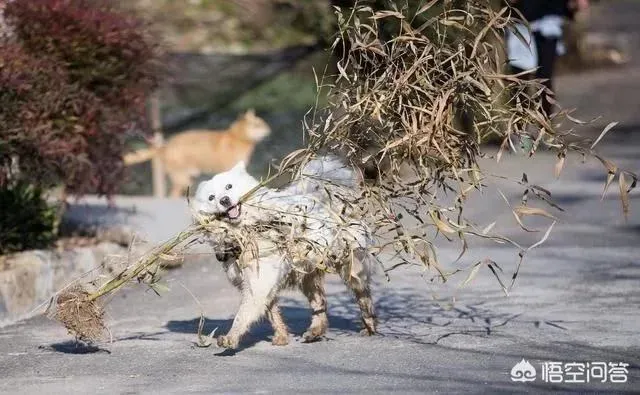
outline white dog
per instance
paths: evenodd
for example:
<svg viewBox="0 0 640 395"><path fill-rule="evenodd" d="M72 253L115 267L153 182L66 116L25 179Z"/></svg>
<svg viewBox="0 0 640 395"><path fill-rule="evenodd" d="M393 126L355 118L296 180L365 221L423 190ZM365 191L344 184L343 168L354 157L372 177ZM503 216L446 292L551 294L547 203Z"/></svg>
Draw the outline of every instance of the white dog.
<svg viewBox="0 0 640 395"><path fill-rule="evenodd" d="M317 267L318 260L336 270L354 294L361 311L363 333L371 335L376 332L376 322L370 292L370 278L374 265L374 259L368 251L372 241L366 226L361 220L346 216L344 204L331 204L326 191L357 187L357 174L335 157L329 156L312 160L302 170L299 177L286 188L280 191L264 187L259 187L247 202L239 202L242 196L259 185L258 181L248 174L242 161L233 168L199 184L192 207L198 212L207 215L215 215L232 224L245 226L259 223L267 217L299 225L291 227L294 231L305 233L301 237L314 243L317 248L303 258L293 258L272 241L264 240L271 248L262 248L258 258L250 255L244 262L237 262L238 254L218 254L230 280L242 293L242 302L228 334L218 338L219 346L236 349L242 336L249 330L250 326L266 314L274 329L273 345L287 345L289 340L288 331L277 305L277 296L282 289L297 286L309 300L312 310L312 322L303 337L306 342L317 340L325 334L328 324L324 286L324 272ZM345 221L340 227L337 221Z"/></svg>

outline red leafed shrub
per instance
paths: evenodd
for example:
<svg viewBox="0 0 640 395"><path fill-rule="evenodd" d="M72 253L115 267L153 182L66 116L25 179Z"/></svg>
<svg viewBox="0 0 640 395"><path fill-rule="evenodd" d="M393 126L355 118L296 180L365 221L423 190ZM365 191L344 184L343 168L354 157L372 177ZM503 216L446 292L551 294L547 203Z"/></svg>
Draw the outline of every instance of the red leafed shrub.
<svg viewBox="0 0 640 395"><path fill-rule="evenodd" d="M27 53L20 46L8 44L2 47L3 60L0 69L0 134L2 138L2 158L7 166L12 157L18 159L20 177L42 185L53 184L60 180L65 180L74 173L81 173L86 166L83 162L82 157L88 146L87 136L97 131L96 110L99 106L99 100L94 96L68 83L63 69L56 63L43 58L37 58Z"/></svg>
<svg viewBox="0 0 640 395"><path fill-rule="evenodd" d="M124 141L129 134L146 130L145 113L146 98L157 85L162 74L159 46L144 21L115 7L112 2L97 0L13 0L5 3L4 18L11 34L0 40L0 184L7 180L11 161L18 166L17 177L45 186L64 184L71 193L81 194L91 192L110 194L115 192L124 178L124 168L121 158L125 148Z"/></svg>

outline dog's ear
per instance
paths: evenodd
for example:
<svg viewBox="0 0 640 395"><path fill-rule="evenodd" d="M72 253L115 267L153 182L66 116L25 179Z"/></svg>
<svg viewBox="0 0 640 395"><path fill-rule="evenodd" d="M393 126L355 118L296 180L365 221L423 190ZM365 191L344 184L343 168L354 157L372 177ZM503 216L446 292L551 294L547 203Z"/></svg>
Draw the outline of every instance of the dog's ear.
<svg viewBox="0 0 640 395"><path fill-rule="evenodd" d="M250 109L246 111L245 116L248 117L255 117L255 110L252 108L250 108Z"/></svg>
<svg viewBox="0 0 640 395"><path fill-rule="evenodd" d="M200 199L204 199L206 192L211 180L206 180L208 181L203 181L199 183L197 187L193 196L194 196L194 200Z"/></svg>

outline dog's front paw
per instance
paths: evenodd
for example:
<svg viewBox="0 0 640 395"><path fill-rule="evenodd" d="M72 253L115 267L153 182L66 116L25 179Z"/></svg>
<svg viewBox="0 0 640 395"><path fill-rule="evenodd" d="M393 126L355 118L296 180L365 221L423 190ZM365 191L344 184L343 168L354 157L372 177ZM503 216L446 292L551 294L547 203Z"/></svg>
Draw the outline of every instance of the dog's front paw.
<svg viewBox="0 0 640 395"><path fill-rule="evenodd" d="M225 336L219 336L217 339L217 343L219 347L230 349L235 349L237 348L239 343L239 339L236 337L228 335L223 335Z"/></svg>
<svg viewBox="0 0 640 395"><path fill-rule="evenodd" d="M310 329L303 333L303 340L305 343L309 343L317 341L322 339L322 338L326 332L326 328L308 328Z"/></svg>

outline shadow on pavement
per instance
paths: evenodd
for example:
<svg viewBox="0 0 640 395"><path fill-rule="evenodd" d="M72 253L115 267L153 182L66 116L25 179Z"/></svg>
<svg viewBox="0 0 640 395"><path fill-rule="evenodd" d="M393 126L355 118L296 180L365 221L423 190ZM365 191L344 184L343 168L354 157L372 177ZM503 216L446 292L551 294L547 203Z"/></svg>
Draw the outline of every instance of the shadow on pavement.
<svg viewBox="0 0 640 395"><path fill-rule="evenodd" d="M66 354L91 354L101 352L111 354L110 350L104 349L94 345L88 344L78 341L64 341L66 342L56 343L46 346L39 346L39 349L53 351Z"/></svg>
<svg viewBox="0 0 640 395"><path fill-rule="evenodd" d="M293 336L301 336L310 324L311 313L310 309L296 306L281 306L281 310L290 332ZM270 341L273 331L269 323L265 319L257 325L251 328L251 330L242 341L238 351L248 348L261 341ZM334 315L329 315L329 324L331 332L359 332L360 328L357 320ZM165 326L170 332L187 333L197 333L200 318L198 317L188 320L173 320L168 322ZM208 334L217 328L215 335L226 334L231 327L233 319L216 319L206 318L205 324L202 331L203 334Z"/></svg>

